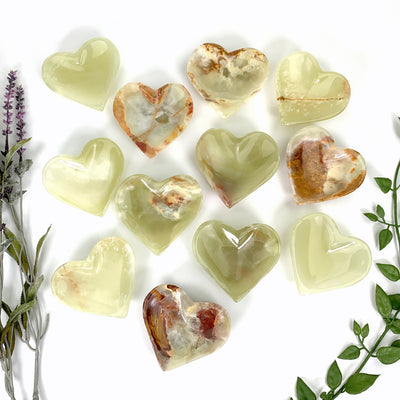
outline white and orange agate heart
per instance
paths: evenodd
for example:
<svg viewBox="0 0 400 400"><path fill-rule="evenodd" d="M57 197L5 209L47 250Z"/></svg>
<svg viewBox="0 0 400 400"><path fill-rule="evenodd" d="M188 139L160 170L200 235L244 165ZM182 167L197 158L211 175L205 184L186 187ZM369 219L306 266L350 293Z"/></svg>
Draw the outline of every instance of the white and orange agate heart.
<svg viewBox="0 0 400 400"><path fill-rule="evenodd" d="M300 130L289 142L287 148L287 165L289 172L295 200L297 204L304 204L320 202L341 197L351 193L361 185L366 175L366 168L364 159L357 151L350 149L337 148L331 135L323 128L316 126L309 126Z"/></svg>
<svg viewBox="0 0 400 400"><path fill-rule="evenodd" d="M189 93L183 85L173 83L167 84L156 90L153 89L140 83L128 83L119 90L114 100L113 109L114 115L120 126L125 132L135 143L144 154L150 158L155 156L169 144L179 136L192 118L193 108L193 104L192 99Z"/></svg>

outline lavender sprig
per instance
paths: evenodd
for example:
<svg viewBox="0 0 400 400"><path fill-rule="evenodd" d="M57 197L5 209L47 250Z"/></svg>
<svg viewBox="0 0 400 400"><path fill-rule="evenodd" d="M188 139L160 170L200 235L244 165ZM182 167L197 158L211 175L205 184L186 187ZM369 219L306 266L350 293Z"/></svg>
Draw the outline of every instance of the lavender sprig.
<svg viewBox="0 0 400 400"><path fill-rule="evenodd" d="M5 89L6 91L4 97L5 97L3 109L5 110L4 115L5 119L2 121L5 125L5 129L3 129L2 133L5 137L5 150L1 152L4 156L8 153L9 149L9 143L8 136L12 134L12 120L13 112L12 114L13 106L13 100L15 96L15 88L17 76L17 72L12 70L9 73L7 77L8 83Z"/></svg>
<svg viewBox="0 0 400 400"><path fill-rule="evenodd" d="M18 143L24 139L26 134L25 127L26 124L24 118L25 117L24 92L22 85L19 85L16 90L15 101L16 99L16 106L15 108L17 112L15 117L17 121L16 124L16 134L17 138L16 142ZM19 162L22 162L22 155L26 148L21 147L16 151L19 155Z"/></svg>

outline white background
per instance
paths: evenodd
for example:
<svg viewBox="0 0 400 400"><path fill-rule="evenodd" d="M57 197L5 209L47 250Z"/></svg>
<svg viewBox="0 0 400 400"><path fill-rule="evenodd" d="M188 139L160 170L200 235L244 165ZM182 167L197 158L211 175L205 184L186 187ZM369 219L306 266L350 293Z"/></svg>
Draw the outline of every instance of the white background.
<svg viewBox="0 0 400 400"><path fill-rule="evenodd" d="M333 217L343 233L361 238L370 245L374 259L394 261L394 244L381 253L377 251L373 224L367 221L361 214L378 202L389 207L390 199L380 193L372 181L374 176L392 176L398 159L400 127L394 115L400 112L400 7L396 1L254 1L140 1L36 0L0 1L0 85L4 87L6 74L10 68L18 69L26 91L29 135L33 136L28 153L35 163L26 181L25 210L32 246L51 223L52 228L42 259L42 268L46 278L42 293L51 323L43 345L42 399L54 400L165 399L264 399L285 400L294 394L296 376L302 376L316 392L323 389L326 369L352 339L352 319L370 323L372 340L383 327L373 307L375 281L389 292L399 291L399 284L391 284L382 277L374 265L366 279L350 288L300 297L294 282L289 252L290 232L296 220L311 212L321 211ZM179 173L191 174L201 184L204 196L203 207L191 226L160 256L153 255L118 219L112 204L104 218L95 217L57 201L46 192L41 181L41 169L49 159L58 154L78 154L86 142L97 137L109 137L123 149L126 162L124 177L141 172L160 180ZM338 145L357 149L366 159L368 171L365 183L350 196L317 205L295 206L284 160L287 141L301 126L285 127L280 125L274 91L273 76L280 59L297 50L308 51L318 59L323 69L336 71L346 76L352 88L351 100L345 111L335 118L317 123L332 134ZM126 83L139 81L155 89L171 81L185 84L194 99L194 117L182 135L154 159L147 159L118 126L112 115L112 98L102 113L56 95L41 80L41 64L46 57L57 51L75 51L87 40L94 37L108 37L119 48L121 63L113 93ZM211 355L169 372L162 372L157 363L141 317L142 300L153 287L164 282L179 285L195 300L209 300L221 304L230 312L232 320L231 335L225 346ZM128 318L122 320L77 312L58 302L50 293L50 277L57 267L70 260L84 259L97 241L111 235L120 236L130 242L136 254L136 281ZM217 218L237 228L256 222L270 224L281 236L282 254L279 263L239 304L234 303L196 262L191 250L191 237L202 222ZM207 184L197 168L194 155L195 144L203 132L212 127L228 129L238 136L257 130L271 134L281 149L281 166L272 179L229 211ZM270 76L263 90L229 119L223 120L197 95L185 74L187 60L192 51L203 42L215 42L230 50L252 46L265 53L270 61ZM358 397L364 400L394 398L398 387L399 365L383 366L372 360L364 371L381 374L373 388ZM30 399L33 355L27 351L17 350L14 372L24 383L23 394L18 389L18 399ZM358 363L339 361L345 375ZM0 389L0 399L7 398Z"/></svg>

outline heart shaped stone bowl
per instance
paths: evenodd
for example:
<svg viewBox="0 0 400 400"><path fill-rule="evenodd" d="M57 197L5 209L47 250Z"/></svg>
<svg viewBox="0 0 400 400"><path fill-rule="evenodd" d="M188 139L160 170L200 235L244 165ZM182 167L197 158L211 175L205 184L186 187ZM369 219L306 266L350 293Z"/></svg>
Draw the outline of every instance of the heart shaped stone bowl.
<svg viewBox="0 0 400 400"><path fill-rule="evenodd" d="M102 112L109 97L113 82L119 68L119 64L120 60L118 51L114 44L109 40L104 38L94 38L84 43L76 53L62 52L56 53L50 56L43 62L42 69L42 78L46 85L53 91L67 98Z"/></svg>
<svg viewBox="0 0 400 400"><path fill-rule="evenodd" d="M313 293L348 287L358 282L366 276L369 271L372 260L371 252L367 244L358 238L345 236L340 233L334 220L321 212L307 215L298 221L292 230L291 239L291 253L294 272L298 290L300 294Z"/></svg>

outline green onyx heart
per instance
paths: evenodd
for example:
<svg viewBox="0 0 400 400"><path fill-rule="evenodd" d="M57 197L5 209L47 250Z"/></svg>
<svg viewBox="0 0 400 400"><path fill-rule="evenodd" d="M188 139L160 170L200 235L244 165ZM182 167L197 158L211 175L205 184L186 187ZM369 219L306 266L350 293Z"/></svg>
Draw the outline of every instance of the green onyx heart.
<svg viewBox="0 0 400 400"><path fill-rule="evenodd" d="M279 149L274 140L267 134L260 132L252 132L240 138L233 136L229 131L221 129L210 129L204 133L197 143L196 152L197 162L200 170L210 185L217 193L227 207L232 207L263 184L273 176L279 165Z"/></svg>
<svg viewBox="0 0 400 400"><path fill-rule="evenodd" d="M123 318L127 315L133 288L135 257L130 245L123 239L115 237L110 237L102 240L95 245L86 260L66 262L53 273L51 284L53 294L61 301L75 310L96 314Z"/></svg>
<svg viewBox="0 0 400 400"><path fill-rule="evenodd" d="M79 156L61 155L55 157L46 164L43 171L43 182L46 189L49 193L58 199L68 204L87 212L100 216L104 215L108 207L113 192L120 180L124 166L124 160L123 155L120 149L115 143L108 139L102 138L98 138L87 143Z"/></svg>
<svg viewBox="0 0 400 400"><path fill-rule="evenodd" d="M119 186L115 198L115 205L119 216L125 225L153 252L159 256L181 233L192 221L196 216L201 206L202 198L201 189L197 181L189 176L183 175L174 176L159 182L145 175L134 175L129 177Z"/></svg>
<svg viewBox="0 0 400 400"><path fill-rule="evenodd" d="M300 294L311 293L342 288L352 285L364 278L370 269L371 261L371 253L367 244L357 238L344 236L340 233L334 221L327 215L320 213L314 213L301 218L293 229L291 239L291 253L297 287Z"/></svg>
<svg viewBox="0 0 400 400"><path fill-rule="evenodd" d="M275 82L276 92L280 116L282 124L287 125L301 123L305 123L327 119L335 116L342 112L346 107L350 98L350 85L345 77L335 72L326 72L322 71L317 61L311 54L304 52L297 52L290 55L281 61L278 67L275 77Z"/></svg>
<svg viewBox="0 0 400 400"><path fill-rule="evenodd" d="M67 98L100 111L104 109L106 103L109 97L112 84L119 67L119 54L117 49L112 42L104 38L96 38L85 42L79 50L75 53L62 52L53 54L46 59L42 66L42 77L47 86L55 92Z"/></svg>
<svg viewBox="0 0 400 400"><path fill-rule="evenodd" d="M238 303L276 264L280 255L280 238L273 228L263 224L253 224L238 230L213 219L201 225L196 232L193 239L193 251L198 261L226 292Z"/></svg>

